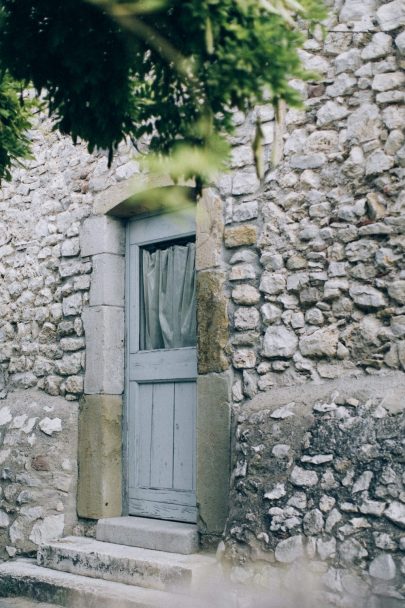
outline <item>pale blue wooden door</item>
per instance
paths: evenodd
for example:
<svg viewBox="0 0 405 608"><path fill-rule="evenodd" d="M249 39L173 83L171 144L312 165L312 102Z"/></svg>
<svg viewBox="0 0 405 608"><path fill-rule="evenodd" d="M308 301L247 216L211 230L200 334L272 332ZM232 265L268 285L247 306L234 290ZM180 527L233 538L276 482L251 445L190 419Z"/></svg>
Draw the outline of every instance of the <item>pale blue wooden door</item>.
<svg viewBox="0 0 405 608"><path fill-rule="evenodd" d="M128 228L128 255L127 273L128 295L128 380L127 384L128 450L128 514L189 522L196 522L195 471L196 380L197 372L196 349L193 338L188 346L175 348L146 348L142 336L145 313L141 312L146 298L142 293L145 252L152 246L155 250L173 247L187 247L187 241L193 240L195 233L195 220L194 209L130 221ZM179 289L183 277L178 277ZM176 310L173 319L177 323Z"/></svg>

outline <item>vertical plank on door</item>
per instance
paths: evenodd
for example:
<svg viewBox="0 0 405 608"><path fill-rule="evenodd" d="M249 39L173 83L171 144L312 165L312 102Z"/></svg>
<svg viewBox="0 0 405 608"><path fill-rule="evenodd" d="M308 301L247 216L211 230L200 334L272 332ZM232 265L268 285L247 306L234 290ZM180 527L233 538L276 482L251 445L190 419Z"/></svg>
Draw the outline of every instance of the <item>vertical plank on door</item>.
<svg viewBox="0 0 405 608"><path fill-rule="evenodd" d="M194 474L195 464L194 460L195 446L195 420L196 398L196 384L193 382L176 382L175 387L175 404L174 437L173 488L177 490L187 490L194 489Z"/></svg>
<svg viewBox="0 0 405 608"><path fill-rule="evenodd" d="M140 384L138 387L138 397L135 401L136 413L135 417L136 421L135 435L137 460L136 462L137 470L137 478L139 486L146 488L150 486L151 464L151 448L152 426L153 384Z"/></svg>
<svg viewBox="0 0 405 608"><path fill-rule="evenodd" d="M151 487L156 488L172 488L173 462L173 434L174 412L174 382L166 382L153 384L152 428L151 447Z"/></svg>

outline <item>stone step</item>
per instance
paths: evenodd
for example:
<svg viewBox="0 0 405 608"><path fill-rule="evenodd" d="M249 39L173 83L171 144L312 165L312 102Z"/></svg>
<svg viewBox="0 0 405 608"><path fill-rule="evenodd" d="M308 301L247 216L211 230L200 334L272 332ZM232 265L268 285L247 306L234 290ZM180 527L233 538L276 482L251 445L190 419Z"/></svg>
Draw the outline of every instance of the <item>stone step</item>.
<svg viewBox="0 0 405 608"><path fill-rule="evenodd" d="M39 602L50 603L69 608L189 608L190 600L187 596L151 589L147 589L53 570L36 565L33 561L25 560L18 560L0 564L0 597L11 601L9 596L23 596ZM204 608L200 602L193 600L193 607ZM23 603L20 608L26 608Z"/></svg>
<svg viewBox="0 0 405 608"><path fill-rule="evenodd" d="M56 604L51 604L47 603L39 602L32 600L20 596L18 597L14 597L0 598L0 608L57 608Z"/></svg>
<svg viewBox="0 0 405 608"><path fill-rule="evenodd" d="M129 516L130 517L120 517L100 519L97 524L96 533L97 540L124 545L174 553L185 554L197 553L199 546L199 540L198 529L196 525L176 522Z"/></svg>
<svg viewBox="0 0 405 608"><path fill-rule="evenodd" d="M65 537L67 538L46 543L39 548L37 556L38 565L70 573L143 587L161 590L170 590L183 591L198 586L199 581L214 574L218 567L215 557L202 554L184 555L108 543L85 537Z"/></svg>

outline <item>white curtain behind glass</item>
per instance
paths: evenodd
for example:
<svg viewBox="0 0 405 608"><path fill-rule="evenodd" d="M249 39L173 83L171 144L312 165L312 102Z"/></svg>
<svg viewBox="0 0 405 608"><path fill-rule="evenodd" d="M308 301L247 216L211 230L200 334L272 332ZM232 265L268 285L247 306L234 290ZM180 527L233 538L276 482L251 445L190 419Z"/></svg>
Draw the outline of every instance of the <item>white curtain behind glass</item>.
<svg viewBox="0 0 405 608"><path fill-rule="evenodd" d="M185 245L174 245L164 249L159 249L153 252L142 250L142 297L141 338L140 349L147 350L195 346L196 340L195 255L195 242Z"/></svg>

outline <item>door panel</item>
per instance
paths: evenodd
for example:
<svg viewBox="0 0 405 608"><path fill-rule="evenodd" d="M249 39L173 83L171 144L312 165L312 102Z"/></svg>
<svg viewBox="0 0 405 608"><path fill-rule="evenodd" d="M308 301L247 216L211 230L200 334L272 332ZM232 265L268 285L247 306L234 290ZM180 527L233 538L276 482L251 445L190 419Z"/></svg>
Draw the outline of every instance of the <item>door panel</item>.
<svg viewBox="0 0 405 608"><path fill-rule="evenodd" d="M140 298L142 247L152 243L159 245L161 239L177 238L191 235L194 227L194 221L188 212L176 220L176 214L168 214L161 221L156 218L130 222L128 231L129 237L127 274L128 278L128 315L129 333L127 377L128 459L128 501L130 514L191 522L195 522L197 513L195 492L196 410L196 391L197 359L195 347L148 350L139 350Z"/></svg>
<svg viewBox="0 0 405 608"><path fill-rule="evenodd" d="M173 486L173 452L174 400L174 383L153 384L152 420L151 449L150 487L157 489L171 489Z"/></svg>
<svg viewBox="0 0 405 608"><path fill-rule="evenodd" d="M178 382L174 385L175 389L174 430L173 437L173 488L177 490L186 490L195 488L194 470L194 459L189 459L189 454L194 455L195 447L195 439L194 435L195 423L194 414L195 416L196 388L195 383Z"/></svg>

